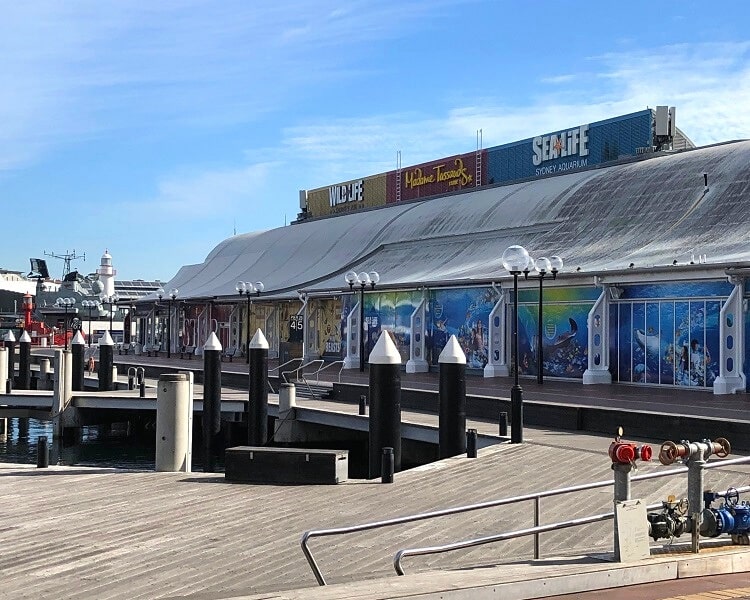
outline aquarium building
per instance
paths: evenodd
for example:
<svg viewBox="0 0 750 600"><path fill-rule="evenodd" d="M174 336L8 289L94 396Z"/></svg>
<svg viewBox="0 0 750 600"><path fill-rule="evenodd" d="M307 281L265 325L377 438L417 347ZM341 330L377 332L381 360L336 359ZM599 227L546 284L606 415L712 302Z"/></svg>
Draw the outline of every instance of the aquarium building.
<svg viewBox="0 0 750 600"><path fill-rule="evenodd" d="M520 243L534 257L559 255L565 263L555 280L544 279L541 337L538 333L539 284L533 275L519 280L519 370L531 377L541 368L546 376L581 380L583 384L610 383L710 388L716 393L745 392L750 320L746 310L750 264L750 141L735 141L698 148L675 126L674 108L658 107L596 123L582 124L517 142L302 192L298 221L286 227L234 236L219 243L201 264L184 266L164 288L180 290L170 303L150 296L140 302L139 342L166 345L164 322L170 320L171 350L200 348L211 331L216 331L224 347L243 349L250 333L261 327L279 360L300 356L357 363L361 330L367 353L383 330L392 331L407 371L424 371L436 366L441 348L454 333L465 351L468 367L487 377L507 374L511 359L509 337L513 303L513 281L500 262L505 248ZM380 282L363 290L363 327L358 326L360 287L349 288L345 273L378 271ZM238 294L237 282L263 282L262 293Z"/></svg>

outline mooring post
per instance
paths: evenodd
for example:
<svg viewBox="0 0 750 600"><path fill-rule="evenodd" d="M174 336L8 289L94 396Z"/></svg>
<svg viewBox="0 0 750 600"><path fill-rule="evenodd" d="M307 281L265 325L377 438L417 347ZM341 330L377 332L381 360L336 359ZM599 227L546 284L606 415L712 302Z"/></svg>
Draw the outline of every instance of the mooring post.
<svg viewBox="0 0 750 600"><path fill-rule="evenodd" d="M105 331L98 341L100 354L98 380L99 384L98 391L110 391L112 388L112 378L113 356L114 343L108 331Z"/></svg>
<svg viewBox="0 0 750 600"><path fill-rule="evenodd" d="M48 438L45 436L40 436L37 440L37 468L47 468L49 465L49 457Z"/></svg>
<svg viewBox="0 0 750 600"><path fill-rule="evenodd" d="M50 381L50 359L48 358L44 357L39 359L39 363L40 369L39 373L40 389L50 389L49 383Z"/></svg>
<svg viewBox="0 0 750 600"><path fill-rule="evenodd" d="M258 328L249 345L249 400L247 408L248 440L248 446L264 446L268 441L268 394L267 387L268 365L268 355L269 345L262 331Z"/></svg>
<svg viewBox="0 0 750 600"><path fill-rule="evenodd" d="M215 472L215 465L218 437L221 427L221 356L222 346L215 333L211 332L203 348L204 364L204 393L202 423L203 445L203 472Z"/></svg>
<svg viewBox="0 0 750 600"><path fill-rule="evenodd" d="M381 475L383 447L393 448L394 468L396 472L401 471L401 382L400 378L401 358L399 352L387 331L382 331L369 357L370 414L369 419L369 478L375 478Z"/></svg>
<svg viewBox="0 0 750 600"><path fill-rule="evenodd" d="M73 338L71 342L72 360L72 391L83 391L85 388L85 362L84 357L86 344L85 339L79 330Z"/></svg>
<svg viewBox="0 0 750 600"><path fill-rule="evenodd" d="M155 471L177 472L181 471L190 472L192 409L192 399L190 395L190 384L188 375L183 373L171 373L160 375L157 385L156 446Z"/></svg>
<svg viewBox="0 0 750 600"><path fill-rule="evenodd" d="M31 338L25 329L19 340L19 363L18 388L22 390L29 390L31 387L31 366L30 362L31 346Z"/></svg>
<svg viewBox="0 0 750 600"><path fill-rule="evenodd" d="M393 483L394 479L394 457L393 448L388 447L384 447L382 455L381 476L381 483Z"/></svg>
<svg viewBox="0 0 750 600"><path fill-rule="evenodd" d="M14 386L15 372L15 346L16 340L12 331L8 331L4 337L4 346L7 351L7 376L6 393L10 393Z"/></svg>
<svg viewBox="0 0 750 600"><path fill-rule="evenodd" d="M439 368L439 458L445 458L462 454L466 451L466 357L455 335L452 335L438 358Z"/></svg>
<svg viewBox="0 0 750 600"><path fill-rule="evenodd" d="M466 452L467 458L477 458L477 429L468 429L465 434L466 444Z"/></svg>
<svg viewBox="0 0 750 600"><path fill-rule="evenodd" d="M508 437L508 413L503 411L499 412L499 436L504 437Z"/></svg>

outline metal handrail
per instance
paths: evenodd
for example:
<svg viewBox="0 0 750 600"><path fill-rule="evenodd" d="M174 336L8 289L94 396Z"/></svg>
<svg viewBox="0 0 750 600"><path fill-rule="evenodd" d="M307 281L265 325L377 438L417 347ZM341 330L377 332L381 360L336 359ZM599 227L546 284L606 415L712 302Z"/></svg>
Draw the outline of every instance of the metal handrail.
<svg viewBox="0 0 750 600"><path fill-rule="evenodd" d="M434 518L489 508L531 500L535 500L535 521L538 517L539 513L538 509L541 498L606 487L614 485L614 479L604 481L594 482L506 498L469 505L456 507L362 524L352 526L308 531L303 534L300 543L303 552L319 585L326 585L323 575L308 545L309 539L315 537L325 537L335 535L342 535ZM682 466L665 471L656 472L632 477L631 482L664 477L684 473L688 471L687 467ZM703 468L712 468L746 462L750 462L750 457L742 457L706 464ZM538 548L538 534L535 534L535 552Z"/></svg>
<svg viewBox="0 0 750 600"><path fill-rule="evenodd" d="M268 374L271 375L275 371L277 371L278 376L278 372L281 368L298 361L300 362L303 360L300 358L294 358L282 364L272 368L268 370Z"/></svg>
<svg viewBox="0 0 750 600"><path fill-rule="evenodd" d="M583 525L614 518L614 511L588 517L584 517L556 523L487 536L440 546L438 546L398 550L394 557L394 569L399 576L405 575L402 563L403 558L407 556L421 556L446 552L473 547L485 544L513 539L530 535L534 535L536 539L540 533L559 530L565 528ZM664 507L662 502L645 506L647 511L657 510ZM750 491L750 486L743 486L733 489L739 493ZM726 490L717 494L724 497L730 491Z"/></svg>
<svg viewBox="0 0 750 600"><path fill-rule="evenodd" d="M344 364L344 361L335 361L328 364L325 364L315 371L311 373L302 373L300 379L307 387L313 397L318 398L318 395L313 391L308 379L315 375L315 383L320 385L320 373L335 365L340 365L338 377L339 384Z"/></svg>
<svg viewBox="0 0 750 600"><path fill-rule="evenodd" d="M291 383L286 376L292 373L296 373L294 379L299 381L300 377L300 372L304 372L304 369L314 364L325 362L321 359L315 359L299 366L295 369L292 369L287 371L281 372L281 376L285 383Z"/></svg>

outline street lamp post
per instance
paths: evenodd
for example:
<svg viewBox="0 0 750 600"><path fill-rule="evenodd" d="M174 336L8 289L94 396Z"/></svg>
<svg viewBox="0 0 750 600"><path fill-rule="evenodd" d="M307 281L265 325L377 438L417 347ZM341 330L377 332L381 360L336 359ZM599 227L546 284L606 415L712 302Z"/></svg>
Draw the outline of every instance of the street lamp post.
<svg viewBox="0 0 750 600"><path fill-rule="evenodd" d="M155 291L158 297L158 301L156 304L155 313L155 317L153 325L154 339L156 338L157 334L157 330L161 332L157 326L159 318L159 311L163 297L165 293L164 288L160 287ZM160 340L160 346L162 341ZM157 354L158 357L158 351Z"/></svg>
<svg viewBox="0 0 750 600"><path fill-rule="evenodd" d="M168 313L167 322L167 358L171 358L171 336L172 306L173 303L177 297L179 292L177 288L172 288L169 293Z"/></svg>
<svg viewBox="0 0 750 600"><path fill-rule="evenodd" d="M92 326L92 310L95 308L99 309L102 307L98 301L88 300L83 300L81 303L82 307L88 310L89 329L88 338L88 347L91 348Z"/></svg>
<svg viewBox="0 0 750 600"><path fill-rule="evenodd" d="M522 389L519 384L518 379L519 366L518 357L518 277L528 266L530 258L526 249L518 245L513 245L506 249L502 256L503 267L514 277L514 312L512 325L514 377L514 384L511 390L511 443L523 443L523 406Z"/></svg>
<svg viewBox="0 0 750 600"><path fill-rule="evenodd" d="M250 354L249 349L251 330L250 332L251 296L253 293L258 297L264 290L264 284L260 280L254 283L250 282L238 281L236 285L236 290L241 297L245 295L247 302L246 335L246 349L245 353L246 359L246 363L249 364L249 358Z"/></svg>
<svg viewBox="0 0 750 600"><path fill-rule="evenodd" d="M543 280L549 272L552 276L552 280L556 279L557 273L562 269L563 261L559 256L552 256L551 258L541 257L535 261L530 260L527 268L523 271L525 279L528 279L531 263L533 262L539 282L538 317L537 358L537 380L538 384L543 384L543 284Z"/></svg>
<svg viewBox="0 0 750 600"><path fill-rule="evenodd" d="M114 308L119 300L119 296L116 293L109 296L105 294L100 296L101 303L109 306L109 333L113 338L113 320Z"/></svg>
<svg viewBox="0 0 750 600"><path fill-rule="evenodd" d="M364 341L364 291L368 283L373 290L380 279L379 275L375 270L369 273L365 272L358 274L354 271L348 271L345 276L345 280L348 284L352 292L355 284L359 284L360 288L359 291L360 295L359 302L359 342L360 372L364 372L365 359L364 354L364 350L365 346Z"/></svg>
<svg viewBox="0 0 750 600"><path fill-rule="evenodd" d="M66 298L57 298L55 304L58 307L64 309L64 341L65 339L64 347L66 351L68 348L68 310L72 308L76 303L76 299L72 297Z"/></svg>

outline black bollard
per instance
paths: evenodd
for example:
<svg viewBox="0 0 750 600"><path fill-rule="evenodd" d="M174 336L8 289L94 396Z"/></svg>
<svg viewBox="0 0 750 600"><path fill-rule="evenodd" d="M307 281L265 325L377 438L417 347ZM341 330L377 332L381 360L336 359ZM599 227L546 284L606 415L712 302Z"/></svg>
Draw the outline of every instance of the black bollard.
<svg viewBox="0 0 750 600"><path fill-rule="evenodd" d="M466 357L456 337L452 335L438 358L440 372L439 379L439 458L445 458L462 454L466 451Z"/></svg>
<svg viewBox="0 0 750 600"><path fill-rule="evenodd" d="M49 465L49 457L48 438L45 436L40 436L37 440L37 468L47 468Z"/></svg>
<svg viewBox="0 0 750 600"><path fill-rule="evenodd" d="M203 472L215 472L215 464L219 440L218 435L221 430L221 357L222 345L213 331L209 336L203 348L204 352L204 394L202 423L203 445Z"/></svg>
<svg viewBox="0 0 750 600"><path fill-rule="evenodd" d="M477 433L476 429L469 429L466 433L466 450L467 458L477 458Z"/></svg>
<svg viewBox="0 0 750 600"><path fill-rule="evenodd" d="M8 381L11 385L7 389L7 393L10 393L15 379L15 352L16 340L12 331L8 331L4 337L4 346L7 351L7 373Z"/></svg>
<svg viewBox="0 0 750 600"><path fill-rule="evenodd" d="M12 390L12 381L9 377L6 381L6 394L11 394Z"/></svg>
<svg viewBox="0 0 750 600"><path fill-rule="evenodd" d="M28 333L29 332L24 331L19 341L19 364L18 389L25 390L29 390L31 387L31 363L30 359L31 351L31 338Z"/></svg>
<svg viewBox="0 0 750 600"><path fill-rule="evenodd" d="M257 329L255 334L249 344L249 399L247 407L247 438L249 446L262 446L266 444L268 439L268 391L267 386L268 364L268 353L269 345L261 330Z"/></svg>
<svg viewBox="0 0 750 600"><path fill-rule="evenodd" d="M367 398L366 395L360 395L359 400L359 415L365 415L366 413Z"/></svg>
<svg viewBox="0 0 750 600"><path fill-rule="evenodd" d="M508 437L508 416L507 412L499 412L499 436L504 437Z"/></svg>
<svg viewBox="0 0 750 600"><path fill-rule="evenodd" d="M388 447L393 448L395 471L401 471L401 382L400 377L401 357L388 332L383 330L370 355L369 361L370 367L369 374L370 400L368 465L370 479L381 476L382 460L382 448Z"/></svg>
<svg viewBox="0 0 750 600"><path fill-rule="evenodd" d="M139 395L141 398L145 398L145 380L142 380L139 385Z"/></svg>
<svg viewBox="0 0 750 600"><path fill-rule="evenodd" d="M112 388L113 357L114 343L108 331L105 331L98 342L100 355L98 378L98 391L110 391Z"/></svg>
<svg viewBox="0 0 750 600"><path fill-rule="evenodd" d="M127 378L128 382L128 390L134 390L135 388L135 376L131 369L129 370Z"/></svg>
<svg viewBox="0 0 750 600"><path fill-rule="evenodd" d="M394 479L394 457L393 448L386 447L382 449L381 479L381 483L393 483Z"/></svg>
<svg viewBox="0 0 750 600"><path fill-rule="evenodd" d="M84 391L85 387L85 339L79 330L73 338L71 343L72 359L72 391Z"/></svg>

